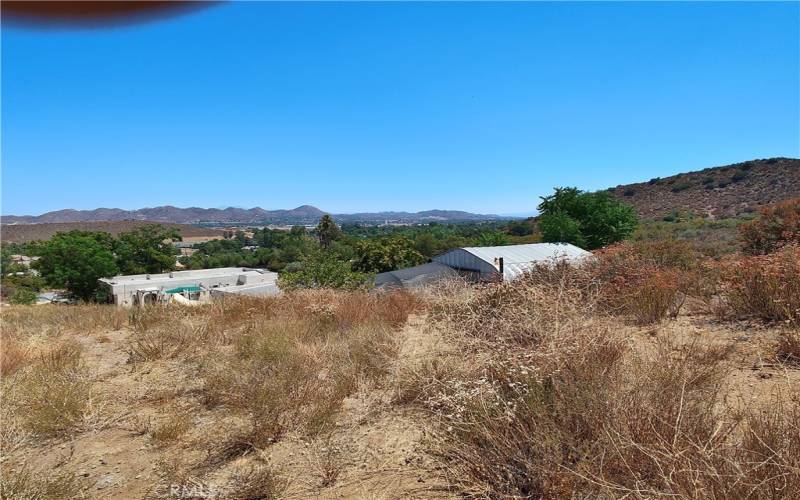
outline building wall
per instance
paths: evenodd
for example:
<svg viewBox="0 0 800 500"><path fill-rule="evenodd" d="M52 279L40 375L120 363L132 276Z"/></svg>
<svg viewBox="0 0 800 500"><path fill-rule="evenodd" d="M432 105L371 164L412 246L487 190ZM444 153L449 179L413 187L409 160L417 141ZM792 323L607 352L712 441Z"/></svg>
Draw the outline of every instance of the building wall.
<svg viewBox="0 0 800 500"><path fill-rule="evenodd" d="M112 296L115 304L122 306L132 306L137 291L146 288L157 288L161 291L183 286L201 286L208 289L239 285L270 282L275 280L275 274L266 272L264 274L239 272L226 275L192 277L156 278L148 280L137 280L133 282L127 282L123 281L115 284L100 282Z"/></svg>
<svg viewBox="0 0 800 500"><path fill-rule="evenodd" d="M435 257L431 261L447 265L459 271L472 271L478 274L479 280L489 280L496 279L499 273L498 269L467 251L462 249L456 249ZM471 272L466 274L472 275Z"/></svg>

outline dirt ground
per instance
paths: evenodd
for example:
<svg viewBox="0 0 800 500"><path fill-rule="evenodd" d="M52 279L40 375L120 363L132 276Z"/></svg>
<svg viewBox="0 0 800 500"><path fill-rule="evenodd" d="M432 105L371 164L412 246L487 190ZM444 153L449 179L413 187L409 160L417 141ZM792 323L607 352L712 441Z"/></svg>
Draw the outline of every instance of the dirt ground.
<svg viewBox="0 0 800 500"><path fill-rule="evenodd" d="M258 465L271 467L287 480L286 498L357 498L373 499L454 497L434 460L427 452L426 441L430 427L423 414L404 406L392 404L392 389L361 391L346 400L332 433L321 440L308 440L290 435L272 446L217 466L209 455L209 444L242 423L222 409L209 409L200 402L198 376L181 360L157 360L143 364L129 363L130 330L123 329L73 337L84 346L83 356L94 382L93 400L97 417L90 427L69 438L54 439L44 442L29 441L1 458L3 474L12 475L26 469L43 475L61 473L79 476L87 498L115 498L126 499L224 496L230 479ZM778 392L798 393L800 370L776 363L772 356L779 329L746 323L720 323L704 315L684 315L655 327L619 326L636 349L651 349L663 338L690 350L695 345L716 345L729 349L728 398L742 405L765 404ZM403 365L445 348L433 329L426 327L425 317L413 316L399 334L402 342L395 369L402 372ZM189 420L188 430L174 442L158 442L148 430L161 422L183 416Z"/></svg>

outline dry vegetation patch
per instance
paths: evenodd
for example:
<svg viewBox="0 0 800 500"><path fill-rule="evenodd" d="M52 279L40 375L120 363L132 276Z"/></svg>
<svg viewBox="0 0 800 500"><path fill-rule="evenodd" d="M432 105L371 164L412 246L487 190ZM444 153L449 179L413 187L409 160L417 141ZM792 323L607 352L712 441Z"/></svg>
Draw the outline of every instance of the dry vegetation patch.
<svg viewBox="0 0 800 500"><path fill-rule="evenodd" d="M549 268L512 283L491 286L430 306L438 321L435 329L455 344L460 357L448 357L448 363L428 364L429 372L406 380L399 402L420 406L438 423L432 451L439 456L451 482L470 496L493 498L636 497L793 498L800 495L800 429L796 391L778 392L768 406L729 405L725 382L733 368L728 358L733 345L713 346L702 342L680 343L656 336L648 349L630 349L637 339L617 334L628 330L606 315L610 291L594 269Z"/></svg>
<svg viewBox="0 0 800 500"><path fill-rule="evenodd" d="M584 267L545 266L514 282L473 286L454 281L418 293L300 292L262 299L228 299L197 308L159 307L125 310L109 306L13 307L2 310L2 497L68 498L87 497L159 498L176 484L183 493L211 492L221 498L384 498L468 496L482 498L791 498L800 496L800 437L798 344L794 298L797 255L793 246L766 256L704 264L690 248L675 242L630 244L608 249ZM686 314L689 301L704 305ZM712 302L722 315L709 315Z"/></svg>

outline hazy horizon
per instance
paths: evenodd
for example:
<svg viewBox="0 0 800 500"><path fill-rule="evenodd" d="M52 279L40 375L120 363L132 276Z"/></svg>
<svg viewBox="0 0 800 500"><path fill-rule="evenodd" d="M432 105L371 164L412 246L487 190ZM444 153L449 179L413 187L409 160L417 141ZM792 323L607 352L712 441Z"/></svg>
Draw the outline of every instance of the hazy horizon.
<svg viewBox="0 0 800 500"><path fill-rule="evenodd" d="M239 3L231 1L170 18L110 28L51 29L2 23L2 215L36 215L60 209L118 208L128 210L157 206L286 209L308 204L333 213L444 210L503 215L529 213L555 185L594 190L759 158L800 156L800 4L794 3Z"/></svg>

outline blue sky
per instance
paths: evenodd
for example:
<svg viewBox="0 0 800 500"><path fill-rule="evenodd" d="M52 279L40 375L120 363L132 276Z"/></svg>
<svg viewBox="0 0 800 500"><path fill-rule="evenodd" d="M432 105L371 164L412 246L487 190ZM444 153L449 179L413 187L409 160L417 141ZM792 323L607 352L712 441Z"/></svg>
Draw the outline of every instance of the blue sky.
<svg viewBox="0 0 800 500"><path fill-rule="evenodd" d="M226 3L178 17L110 29L45 29L4 25L2 33L2 213L35 214L62 208L175 206L288 208L308 203L333 212L446 208L488 213L528 212L555 186L572 185L591 190L755 158L800 155L800 8L798 3Z"/></svg>

